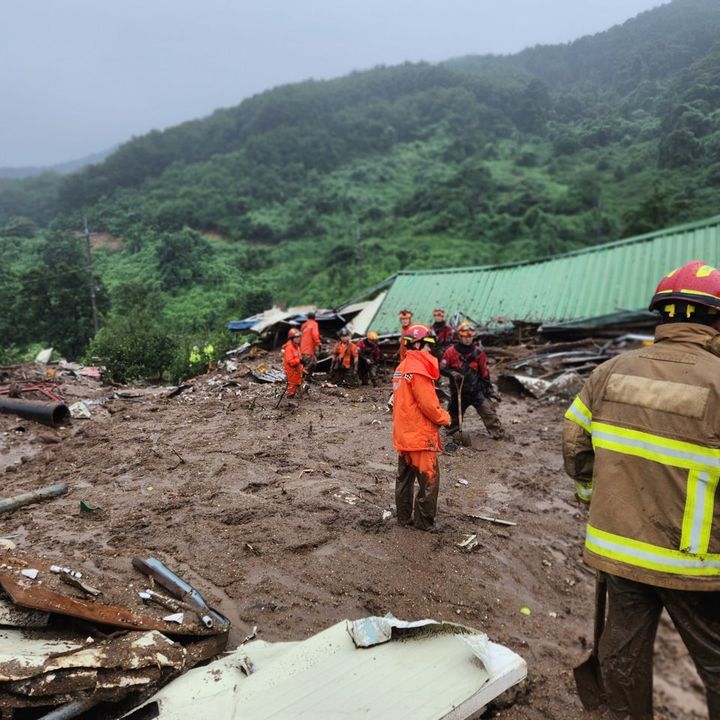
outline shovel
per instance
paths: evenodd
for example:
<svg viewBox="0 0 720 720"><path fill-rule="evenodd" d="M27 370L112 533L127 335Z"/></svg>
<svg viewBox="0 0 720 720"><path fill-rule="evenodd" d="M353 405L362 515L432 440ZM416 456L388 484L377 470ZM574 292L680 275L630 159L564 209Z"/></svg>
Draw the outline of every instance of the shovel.
<svg viewBox="0 0 720 720"><path fill-rule="evenodd" d="M605 694L602 682L600 665L598 657L599 643L605 624L607 585L606 575L599 571L596 576L594 634L592 652L588 658L573 670L578 695L585 710L593 710L604 704Z"/></svg>

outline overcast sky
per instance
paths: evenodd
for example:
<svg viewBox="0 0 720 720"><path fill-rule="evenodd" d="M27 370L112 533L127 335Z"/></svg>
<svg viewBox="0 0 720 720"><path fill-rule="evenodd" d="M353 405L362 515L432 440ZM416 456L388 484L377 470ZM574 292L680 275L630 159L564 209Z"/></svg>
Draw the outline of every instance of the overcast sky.
<svg viewBox="0 0 720 720"><path fill-rule="evenodd" d="M210 114L216 108L236 105L244 98L277 85L312 78L328 78L379 65L423 60L435 62L467 54L512 53L536 44L562 43L607 29L667 0L3 0L0 19L0 166L46 165L82 158L144 133Z"/></svg>

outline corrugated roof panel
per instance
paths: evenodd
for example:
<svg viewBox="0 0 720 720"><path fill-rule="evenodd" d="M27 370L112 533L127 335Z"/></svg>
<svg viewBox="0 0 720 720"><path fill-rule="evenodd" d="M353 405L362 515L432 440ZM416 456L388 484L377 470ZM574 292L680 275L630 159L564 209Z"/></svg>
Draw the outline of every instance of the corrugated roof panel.
<svg viewBox="0 0 720 720"><path fill-rule="evenodd" d="M460 310L480 323L491 325L505 319L542 323L566 321L645 309L660 278L666 273L691 260L699 259L715 266L720 265L720 215L704 221L594 247L554 258L503 266L462 268L398 274L371 325L381 333L396 332L399 324L397 314L404 307L411 309L417 322L431 322L433 307L443 307L449 315Z"/></svg>

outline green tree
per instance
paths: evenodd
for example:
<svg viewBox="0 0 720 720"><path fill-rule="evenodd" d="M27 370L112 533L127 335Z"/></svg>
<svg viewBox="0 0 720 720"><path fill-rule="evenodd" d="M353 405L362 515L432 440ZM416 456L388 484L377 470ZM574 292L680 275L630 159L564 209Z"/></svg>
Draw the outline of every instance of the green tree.
<svg viewBox="0 0 720 720"><path fill-rule="evenodd" d="M117 382L126 382L132 380L160 380L165 370L170 368L175 358L177 347L176 341L159 327L148 313L139 312L128 316L117 316L108 321L95 338L89 347L88 354L93 357L99 357L112 379Z"/></svg>
<svg viewBox="0 0 720 720"><path fill-rule="evenodd" d="M157 249L157 259L159 267L162 289L171 291L190 286L202 280L204 273L204 266L206 261L212 254L212 247L199 233L189 228L185 228L179 232L162 234Z"/></svg>
<svg viewBox="0 0 720 720"><path fill-rule="evenodd" d="M51 345L68 358L74 359L82 354L94 333L87 266L80 239L58 233L51 233L39 248L39 260L35 266L20 275L16 307L17 320L25 329L18 343L41 342ZM108 296L101 282L95 278L95 291L98 310L102 314L109 307Z"/></svg>

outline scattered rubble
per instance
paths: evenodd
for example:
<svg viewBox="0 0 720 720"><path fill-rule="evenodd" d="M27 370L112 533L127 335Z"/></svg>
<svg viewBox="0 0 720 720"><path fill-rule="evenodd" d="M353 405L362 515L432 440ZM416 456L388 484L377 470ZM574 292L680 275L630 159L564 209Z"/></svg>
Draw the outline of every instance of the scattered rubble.
<svg viewBox="0 0 720 720"><path fill-rule="evenodd" d="M7 384L50 382L64 403L84 402L93 418L48 428L10 415L0 415L0 467L8 497L31 492L51 483L65 483L70 491L51 500L4 513L0 557L0 625L17 612L32 614L13 622L24 638L39 632L38 641L71 643L81 658L101 657L121 639L154 638L138 667L130 670L121 662L71 668L78 693L57 686L51 696L23 695L22 690L42 686L41 678L13 678L12 693L0 687L0 702L24 703L22 718L39 717L53 707L82 712L83 720L115 720L155 696L149 704L179 701L178 682L204 699L214 692L228 699L273 681L297 649L336 628L346 642L345 618L381 617L390 611L413 620L430 617L480 630L528 660L529 680L490 702L486 717L500 715L506 720L577 720L582 711L570 670L584 657L592 640L593 576L580 561L585 516L562 469L559 432L567 401L555 389L540 396L506 394L498 412L515 440L491 441L474 411L464 421L473 442L440 457L441 478L437 533L398 527L392 514L396 460L386 408L389 387L341 389L323 384L322 374L295 407L277 403L281 384L255 381L253 368L280 368L280 356L253 346L207 374L176 387L116 387L57 365L0 368L0 382ZM661 621L656 658L656 715L663 720L695 720L704 716L704 698L692 664L667 621ZM522 346L489 347L495 379L500 370L552 382L571 372L586 378L591 362L560 363L565 349L599 356L619 350L618 344L547 346L525 332ZM206 605L231 622L229 630L216 634L185 601L132 566L132 558L157 559L203 595ZM152 653L167 641L173 649L168 665L152 663ZM226 646L237 651L193 672L193 664L216 656ZM468 553L456 545L472 535L476 550ZM406 643L393 641L377 647L391 653ZM61 574L79 580L87 589L60 579ZM359 656L377 649L355 650L351 643L348 652ZM164 619L181 612L182 624ZM38 570L34 581L21 570ZM394 685L396 677L388 672L385 684ZM115 681L127 677L127 688Z"/></svg>

